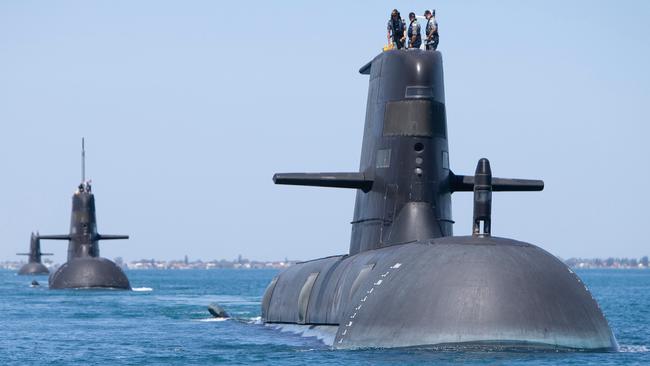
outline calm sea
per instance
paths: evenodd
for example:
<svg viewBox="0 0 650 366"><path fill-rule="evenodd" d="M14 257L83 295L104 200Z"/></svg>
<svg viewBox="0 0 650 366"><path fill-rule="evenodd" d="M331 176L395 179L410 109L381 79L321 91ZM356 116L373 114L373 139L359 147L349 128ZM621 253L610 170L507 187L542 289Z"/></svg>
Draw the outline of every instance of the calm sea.
<svg viewBox="0 0 650 366"><path fill-rule="evenodd" d="M461 363L473 364L574 365L594 364L605 365L650 364L650 270L584 270L578 272L602 307L623 350L616 353L556 352L462 352L410 349L333 351L315 337L280 331L260 324L260 299L267 284L278 271L272 270L166 270L162 271L131 271L127 273L136 292L47 290L47 277L37 277L44 288L29 288L30 277L17 276L11 271L0 271L0 365L69 365L159 364L164 365L255 364L290 365L305 364L328 365L410 365ZM212 302L218 302L238 320L216 321L209 316L205 306Z"/></svg>

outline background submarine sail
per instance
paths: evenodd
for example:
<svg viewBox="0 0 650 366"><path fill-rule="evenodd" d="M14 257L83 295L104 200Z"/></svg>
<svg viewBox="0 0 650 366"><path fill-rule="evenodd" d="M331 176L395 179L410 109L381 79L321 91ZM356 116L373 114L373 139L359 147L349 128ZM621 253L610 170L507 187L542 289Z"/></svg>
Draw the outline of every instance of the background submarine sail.
<svg viewBox="0 0 650 366"><path fill-rule="evenodd" d="M580 279L556 257L532 244L491 236L491 213L492 191L539 191L543 189L543 181L493 178L488 159L480 159L474 176L455 175L450 169L441 53L414 49L383 52L359 70L370 77L366 117L359 173L297 173L277 174L272 178L276 184L319 186L357 189L349 253L300 263L281 272L268 286L262 301L262 319L268 323L289 323L335 327L334 348L421 346L447 344L460 345L502 344L511 347L525 347L612 350L617 349L616 341L598 305ZM452 236L451 193L462 191L474 193L474 213L471 236Z"/></svg>
<svg viewBox="0 0 650 366"><path fill-rule="evenodd" d="M85 146L82 138L82 181L72 198L72 210L70 230L69 235L41 235L40 239L61 240L69 241L67 261L54 273L49 278L49 287L53 289L78 288L98 288L131 289L130 284L126 275L118 266L108 259L100 257L98 241L103 240L128 239L129 235L106 235L98 233L94 197L90 183L85 178Z"/></svg>
<svg viewBox="0 0 650 366"><path fill-rule="evenodd" d="M42 253L40 247L40 240L39 235L32 232L30 239L30 249L29 253L17 253L17 255L24 255L28 256L28 262L19 269L18 274L21 275L44 275L49 274L49 270L46 266L42 264L41 259L42 255L48 256L53 254L49 253Z"/></svg>

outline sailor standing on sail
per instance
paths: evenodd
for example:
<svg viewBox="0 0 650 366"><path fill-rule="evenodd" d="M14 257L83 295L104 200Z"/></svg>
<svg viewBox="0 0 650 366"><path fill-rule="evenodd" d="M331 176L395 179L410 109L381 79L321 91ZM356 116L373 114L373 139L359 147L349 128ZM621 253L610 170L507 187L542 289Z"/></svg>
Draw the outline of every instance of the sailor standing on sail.
<svg viewBox="0 0 650 366"><path fill-rule="evenodd" d="M387 28L388 32L387 36L389 45L392 42L396 48L400 49L404 48L405 38L405 28L406 28L404 20L401 17L399 12L397 9L393 9L390 20L388 21Z"/></svg>
<svg viewBox="0 0 650 366"><path fill-rule="evenodd" d="M426 50L436 50L439 42L438 25L435 16L435 8L433 11L427 10L424 13L425 18L427 19L427 23L425 28L426 38L425 46Z"/></svg>
<svg viewBox="0 0 650 366"><path fill-rule="evenodd" d="M415 13L411 12L409 15L410 24L408 28L409 48L414 48L419 49L422 43L421 36L421 27L417 21Z"/></svg>

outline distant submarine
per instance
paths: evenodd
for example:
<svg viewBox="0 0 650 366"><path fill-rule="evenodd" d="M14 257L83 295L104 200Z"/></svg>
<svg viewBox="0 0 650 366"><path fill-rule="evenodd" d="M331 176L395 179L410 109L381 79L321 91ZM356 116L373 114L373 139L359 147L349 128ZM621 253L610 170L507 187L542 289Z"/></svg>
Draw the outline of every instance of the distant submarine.
<svg viewBox="0 0 650 366"><path fill-rule="evenodd" d="M580 278L556 257L534 245L510 239L491 236L491 203L493 191L539 191L543 189L543 181L493 178L488 160L480 159L474 176L455 175L450 169L441 53L435 51L395 50L382 53L360 69L360 74L369 75L369 90L359 173L298 173L276 174L272 179L279 184L350 188L357 189L349 253L299 263L283 271L270 282L262 299L262 318L265 323L298 324L328 327L335 335L332 346L340 348L433 346L438 347L502 347L520 349L617 350L617 342L600 308ZM474 192L474 212L472 236L452 236L451 194L455 192Z"/></svg>
<svg viewBox="0 0 650 366"><path fill-rule="evenodd" d="M28 262L19 269L18 274L21 275L45 275L49 274L49 270L46 266L42 264L41 260L41 256L46 255L53 255L50 253L42 253L40 247L40 239L38 235L32 232L30 239L30 249L29 253L17 253L17 255L24 255L28 256Z"/></svg>
<svg viewBox="0 0 650 366"><path fill-rule="evenodd" d="M72 198L72 210L70 230L70 235L41 235L40 239L63 240L68 240L68 260L54 273L49 278L49 289L90 289L94 288L123 289L127 290L131 289L129 281L125 274L118 266L108 259L99 256L98 240L128 239L128 235L110 235L98 234L95 210L95 202L90 183L85 178L85 146L82 138L82 181Z"/></svg>

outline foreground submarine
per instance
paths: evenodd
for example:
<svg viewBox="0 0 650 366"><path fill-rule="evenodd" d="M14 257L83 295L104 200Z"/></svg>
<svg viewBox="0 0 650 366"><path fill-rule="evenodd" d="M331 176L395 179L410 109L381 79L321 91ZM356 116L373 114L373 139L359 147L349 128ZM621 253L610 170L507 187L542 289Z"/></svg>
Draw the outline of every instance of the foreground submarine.
<svg viewBox="0 0 650 366"><path fill-rule="evenodd" d="M29 253L17 253L17 255L24 255L28 256L28 262L19 269L18 275L45 275L49 274L49 270L46 266L42 264L41 259L42 255L53 255L50 253L42 253L40 247L40 240L39 235L32 232L30 240L30 249Z"/></svg>
<svg viewBox="0 0 650 366"><path fill-rule="evenodd" d="M350 188L357 190L349 253L296 264L277 275L268 286L262 300L262 320L271 324L302 324L334 331L333 347L340 348L433 346L438 347L502 347L521 349L617 350L617 343L601 310L580 278L555 256L532 244L491 236L491 213L492 191L542 191L543 181L494 178L488 159L481 159L473 176L456 175L450 169L441 53L417 50L395 50L382 53L360 69L360 74L369 75L369 90L359 173L296 173L276 174L272 179L279 184ZM471 236L452 236L451 194L455 192L474 192L474 213Z"/></svg>
<svg viewBox="0 0 650 366"><path fill-rule="evenodd" d="M67 289L71 288L80 289L102 288L111 289L131 289L129 281L122 269L108 259L100 257L98 241L103 240L128 239L128 235L110 235L98 234L95 207L95 202L90 182L85 180L85 153L84 144L82 139L82 181L72 198L72 210L70 230L69 235L41 235L40 239L61 240L69 241L67 261L54 273L49 278L49 289Z"/></svg>

